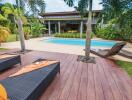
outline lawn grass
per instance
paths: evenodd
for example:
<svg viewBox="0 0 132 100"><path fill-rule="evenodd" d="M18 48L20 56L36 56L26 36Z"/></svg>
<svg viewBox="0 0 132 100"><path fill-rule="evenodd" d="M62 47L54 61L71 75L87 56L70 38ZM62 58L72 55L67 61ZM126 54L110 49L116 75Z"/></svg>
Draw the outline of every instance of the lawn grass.
<svg viewBox="0 0 132 100"><path fill-rule="evenodd" d="M6 41L7 42L11 42L16 41L16 34L10 34Z"/></svg>
<svg viewBox="0 0 132 100"><path fill-rule="evenodd" d="M121 61L117 60L116 62L119 66L125 70L126 70L126 71L132 78L132 62Z"/></svg>

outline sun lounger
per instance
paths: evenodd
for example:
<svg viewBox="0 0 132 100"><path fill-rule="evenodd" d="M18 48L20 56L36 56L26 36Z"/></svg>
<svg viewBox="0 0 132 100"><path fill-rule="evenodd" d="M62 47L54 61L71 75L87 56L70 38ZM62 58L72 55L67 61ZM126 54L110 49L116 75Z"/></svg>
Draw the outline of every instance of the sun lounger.
<svg viewBox="0 0 132 100"><path fill-rule="evenodd" d="M7 56L9 57L6 56L5 58L1 58L0 61L0 72L1 72L14 66L15 65L20 63L21 65L21 60L19 55L14 55L16 56L9 56L11 57Z"/></svg>
<svg viewBox="0 0 132 100"><path fill-rule="evenodd" d="M132 59L132 52L124 50L122 50L117 54L119 55L127 58Z"/></svg>
<svg viewBox="0 0 132 100"><path fill-rule="evenodd" d="M126 42L119 42L121 43L117 43L110 49L103 50L99 49L91 49L90 52L94 54L105 58L111 56L116 55L126 44Z"/></svg>
<svg viewBox="0 0 132 100"><path fill-rule="evenodd" d="M40 95L45 91L48 86L52 81L58 72L60 72L60 64L61 63L57 62L56 63L48 65L49 66L43 67L42 68L26 73L22 74L17 76L9 77L8 78L1 81L0 82L5 88L7 92L8 96L10 100L39 100Z"/></svg>

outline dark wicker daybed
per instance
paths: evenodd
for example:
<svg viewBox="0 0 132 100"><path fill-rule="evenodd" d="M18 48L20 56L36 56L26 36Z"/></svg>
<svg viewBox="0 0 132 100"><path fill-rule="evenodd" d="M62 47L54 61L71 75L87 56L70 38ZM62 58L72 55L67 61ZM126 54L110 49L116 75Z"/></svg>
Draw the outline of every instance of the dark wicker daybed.
<svg viewBox="0 0 132 100"><path fill-rule="evenodd" d="M32 71L31 72L20 75L19 76L9 77L7 79L3 80L0 82L5 88L7 92L8 96L10 100L39 100L40 95L41 95L52 81L58 72L60 72L60 63L58 62L53 64L52 64L42 68Z"/></svg>
<svg viewBox="0 0 132 100"><path fill-rule="evenodd" d="M19 55L16 55L16 56L4 58L0 59L0 72L1 72L14 66L15 65L20 63L21 65L21 60Z"/></svg>
<svg viewBox="0 0 132 100"><path fill-rule="evenodd" d="M8 50L4 50L0 51L0 55L6 54L10 54L15 53L21 50L17 49L10 49Z"/></svg>
<svg viewBox="0 0 132 100"><path fill-rule="evenodd" d="M126 42L119 42L121 43L117 43L110 49L103 50L99 49L91 49L90 52L94 54L105 58L108 57L115 55L118 53L119 53L119 52L126 44Z"/></svg>

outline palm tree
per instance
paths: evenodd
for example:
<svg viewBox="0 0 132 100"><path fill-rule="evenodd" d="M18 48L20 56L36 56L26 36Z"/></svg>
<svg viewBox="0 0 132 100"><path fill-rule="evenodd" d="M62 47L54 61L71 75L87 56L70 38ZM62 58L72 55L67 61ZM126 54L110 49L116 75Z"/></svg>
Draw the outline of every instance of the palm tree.
<svg viewBox="0 0 132 100"><path fill-rule="evenodd" d="M32 9L30 10L34 13L36 13L37 10L38 12L38 13L43 11L44 13L45 9L45 4L44 0L16 0L17 10L17 15L18 13L17 20L18 30L20 39L21 47L21 51L25 51L25 44L24 39L23 24L21 19L22 13L21 12L22 8L25 8L23 7L27 8L25 7L26 5L30 6L28 7ZM4 0L0 0L0 2L2 1Z"/></svg>
<svg viewBox="0 0 132 100"><path fill-rule="evenodd" d="M23 51L25 51L25 45L24 38L24 34L22 24L21 15L20 11L22 7L23 8L25 6L26 6L27 3L33 12L34 14L37 10L36 9L40 8L40 10L44 10L45 9L45 5L44 0L16 0L16 2L18 9L18 20L17 20L19 35L20 35L21 49Z"/></svg>
<svg viewBox="0 0 132 100"><path fill-rule="evenodd" d="M91 41L90 36L92 35L90 35L92 31L92 25L91 27L92 21L92 6L93 0L78 0L80 1L76 0L64 0L70 7L74 6L75 2L78 1L78 9L80 12L84 12L85 11L89 8L88 17L87 24L86 37L85 52L85 57L83 57L83 60L81 57L82 61L86 62L90 62L91 61L90 52L90 47Z"/></svg>

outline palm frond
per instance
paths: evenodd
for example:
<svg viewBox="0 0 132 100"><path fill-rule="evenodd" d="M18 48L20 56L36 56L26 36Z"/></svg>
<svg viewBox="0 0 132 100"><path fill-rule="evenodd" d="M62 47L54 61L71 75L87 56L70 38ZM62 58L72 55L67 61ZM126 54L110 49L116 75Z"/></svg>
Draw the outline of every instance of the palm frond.
<svg viewBox="0 0 132 100"><path fill-rule="evenodd" d="M74 5L75 0L64 0L68 6L73 7L71 6L75 6Z"/></svg>

